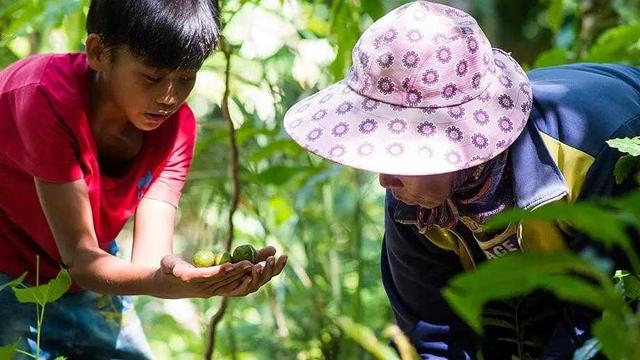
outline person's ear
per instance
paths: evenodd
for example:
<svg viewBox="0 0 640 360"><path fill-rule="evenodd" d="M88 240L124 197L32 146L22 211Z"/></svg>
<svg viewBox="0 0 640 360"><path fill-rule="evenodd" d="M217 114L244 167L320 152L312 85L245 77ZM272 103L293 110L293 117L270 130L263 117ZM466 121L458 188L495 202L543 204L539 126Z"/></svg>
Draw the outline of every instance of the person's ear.
<svg viewBox="0 0 640 360"><path fill-rule="evenodd" d="M107 70L110 66L111 62L111 54L110 50L106 48L101 37L97 34L93 33L89 34L86 40L85 45L89 65L95 72L103 72Z"/></svg>

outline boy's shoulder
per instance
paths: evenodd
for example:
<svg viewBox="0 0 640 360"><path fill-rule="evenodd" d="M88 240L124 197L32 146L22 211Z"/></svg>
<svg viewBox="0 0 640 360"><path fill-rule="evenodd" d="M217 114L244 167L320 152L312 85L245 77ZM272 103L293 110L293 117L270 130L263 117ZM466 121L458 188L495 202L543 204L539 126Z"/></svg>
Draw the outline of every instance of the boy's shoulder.
<svg viewBox="0 0 640 360"><path fill-rule="evenodd" d="M69 53L65 54L43 54L30 56L20 60L12 64L0 72L0 95L17 90L21 88L32 86L37 86L42 87L48 94L60 94L64 93L78 95L85 91L87 84L88 65L85 53Z"/></svg>

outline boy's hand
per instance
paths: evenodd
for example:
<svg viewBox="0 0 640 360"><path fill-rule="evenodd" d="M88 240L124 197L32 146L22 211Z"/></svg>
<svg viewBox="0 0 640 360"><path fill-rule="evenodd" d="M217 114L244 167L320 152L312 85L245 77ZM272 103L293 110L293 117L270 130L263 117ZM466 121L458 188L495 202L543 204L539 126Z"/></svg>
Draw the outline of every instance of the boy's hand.
<svg viewBox="0 0 640 360"><path fill-rule="evenodd" d="M219 295L226 296L244 296L252 293L256 291L265 284L272 278L280 274L287 262L287 255L280 256L276 261L275 256L276 250L273 246L268 246L257 251L257 262L251 269L251 273L245 276L239 284L235 284L231 283L219 289L220 291Z"/></svg>
<svg viewBox="0 0 640 360"><path fill-rule="evenodd" d="M167 255L161 261L161 266L159 273L162 288L158 289L160 297L173 298L180 298L191 297L206 298L217 295L225 295L229 288L235 288L241 285L243 277L247 277L253 266L250 262L244 261L234 264L229 263L217 266L198 268L178 256L172 255Z"/></svg>

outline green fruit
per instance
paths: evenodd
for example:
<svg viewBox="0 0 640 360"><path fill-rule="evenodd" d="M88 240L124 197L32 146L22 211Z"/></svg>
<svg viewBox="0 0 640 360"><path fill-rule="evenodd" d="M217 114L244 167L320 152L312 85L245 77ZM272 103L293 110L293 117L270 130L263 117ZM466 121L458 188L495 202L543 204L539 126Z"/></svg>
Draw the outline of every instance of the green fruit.
<svg viewBox="0 0 640 360"><path fill-rule="evenodd" d="M228 252L226 251L222 253L216 255L216 265L221 265L227 263L231 263L232 261L232 255Z"/></svg>
<svg viewBox="0 0 640 360"><path fill-rule="evenodd" d="M193 264L197 267L207 267L215 265L215 255L213 251L209 250L202 249L193 254L192 260Z"/></svg>
<svg viewBox="0 0 640 360"><path fill-rule="evenodd" d="M256 258L257 254L256 250L253 246L249 244L241 245L234 249L232 259L233 263L237 263L241 261L246 260L250 261L251 263L255 263Z"/></svg>

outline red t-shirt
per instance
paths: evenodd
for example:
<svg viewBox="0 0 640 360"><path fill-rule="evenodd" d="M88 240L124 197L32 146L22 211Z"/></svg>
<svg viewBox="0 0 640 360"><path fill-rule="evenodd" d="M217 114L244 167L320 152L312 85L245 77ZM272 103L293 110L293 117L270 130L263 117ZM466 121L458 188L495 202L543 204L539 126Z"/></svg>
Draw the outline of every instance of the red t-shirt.
<svg viewBox="0 0 640 360"><path fill-rule="evenodd" d="M44 282L54 277L60 271L60 256L37 196L33 178L60 183L84 179L88 189L96 235L101 248L106 249L135 211L142 197L165 201L177 207L183 185L192 160L196 133L196 125L194 115L186 104L156 130L145 133L142 149L125 175L114 179L100 173L96 143L91 130L89 118L89 76L91 72L84 53L74 54L33 56L13 64L0 73L0 272L13 276L29 271L28 281L35 281L36 255L40 255L40 280Z"/></svg>

